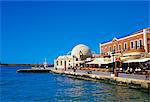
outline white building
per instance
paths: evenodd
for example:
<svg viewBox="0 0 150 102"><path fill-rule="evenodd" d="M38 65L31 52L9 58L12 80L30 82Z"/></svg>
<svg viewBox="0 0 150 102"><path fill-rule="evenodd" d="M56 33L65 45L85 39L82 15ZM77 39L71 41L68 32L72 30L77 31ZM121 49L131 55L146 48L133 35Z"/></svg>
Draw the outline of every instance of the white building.
<svg viewBox="0 0 150 102"><path fill-rule="evenodd" d="M86 58L88 58L92 57L92 55L91 51L89 47L83 44L80 44L76 46L72 49L71 54L72 55L66 55L60 56L56 59L54 61L54 67L57 68L61 68L65 70L69 69L67 68L72 68L80 66L85 63Z"/></svg>

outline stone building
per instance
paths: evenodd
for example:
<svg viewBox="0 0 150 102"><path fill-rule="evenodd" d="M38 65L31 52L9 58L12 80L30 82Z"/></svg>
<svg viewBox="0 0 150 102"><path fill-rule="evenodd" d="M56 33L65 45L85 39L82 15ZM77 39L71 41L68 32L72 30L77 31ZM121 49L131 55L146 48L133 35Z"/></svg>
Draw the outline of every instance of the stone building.
<svg viewBox="0 0 150 102"><path fill-rule="evenodd" d="M78 44L80 45L76 45L72 50L70 55L65 55L57 57L54 61L54 67L57 68L61 68L65 70L69 69L67 68L72 68L76 67L81 66L85 63L86 58L88 58L92 57L92 55L91 51L89 47L83 44Z"/></svg>

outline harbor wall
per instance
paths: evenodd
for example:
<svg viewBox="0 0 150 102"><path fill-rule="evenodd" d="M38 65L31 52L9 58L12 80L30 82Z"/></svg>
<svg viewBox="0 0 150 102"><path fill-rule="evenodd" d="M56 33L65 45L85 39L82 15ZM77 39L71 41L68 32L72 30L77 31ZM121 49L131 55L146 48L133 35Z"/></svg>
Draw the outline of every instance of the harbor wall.
<svg viewBox="0 0 150 102"><path fill-rule="evenodd" d="M87 80L99 81L112 84L117 85L125 86L130 88L134 88L136 89L148 91L149 94L150 92L150 81L148 80L131 79L127 78L117 77L105 76L101 75L89 74L81 73L66 71L62 71L53 69L50 71L58 74L64 74L68 76L69 77L80 79Z"/></svg>

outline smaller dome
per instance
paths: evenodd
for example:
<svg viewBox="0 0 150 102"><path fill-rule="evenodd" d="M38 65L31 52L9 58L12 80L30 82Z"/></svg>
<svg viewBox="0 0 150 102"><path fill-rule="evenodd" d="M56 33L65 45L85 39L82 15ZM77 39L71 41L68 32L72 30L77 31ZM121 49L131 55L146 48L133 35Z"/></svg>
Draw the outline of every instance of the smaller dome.
<svg viewBox="0 0 150 102"><path fill-rule="evenodd" d="M91 57L92 55L91 51L89 47L83 44L80 44L76 46L72 49L71 55L77 57L77 58L81 58L81 56L83 60L84 59L88 57Z"/></svg>

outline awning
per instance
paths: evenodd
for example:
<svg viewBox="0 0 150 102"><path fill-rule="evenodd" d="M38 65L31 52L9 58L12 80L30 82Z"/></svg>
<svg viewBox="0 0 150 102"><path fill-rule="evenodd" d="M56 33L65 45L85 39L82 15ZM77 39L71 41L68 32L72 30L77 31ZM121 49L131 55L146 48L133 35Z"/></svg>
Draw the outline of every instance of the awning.
<svg viewBox="0 0 150 102"><path fill-rule="evenodd" d="M120 57L122 62L123 61L130 58L127 56L124 57Z"/></svg>
<svg viewBox="0 0 150 102"><path fill-rule="evenodd" d="M124 61L123 63L127 63L140 62L145 62L150 60L150 58L144 58L142 59L137 59Z"/></svg>
<svg viewBox="0 0 150 102"><path fill-rule="evenodd" d="M98 62L94 61L86 63L87 64L100 64Z"/></svg>
<svg viewBox="0 0 150 102"><path fill-rule="evenodd" d="M73 64L85 63L84 61L75 61L73 63L73 61L68 63L72 64L75 63Z"/></svg>
<svg viewBox="0 0 150 102"><path fill-rule="evenodd" d="M144 53L142 52L131 52L129 53L122 54L125 56L134 55L140 55Z"/></svg>
<svg viewBox="0 0 150 102"><path fill-rule="evenodd" d="M107 62L109 61L98 61L100 62L96 61L91 61L93 62L89 62L85 64L106 64L113 63L111 61Z"/></svg>
<svg viewBox="0 0 150 102"><path fill-rule="evenodd" d="M113 62L110 61L108 62L100 62L100 64L109 64Z"/></svg>

